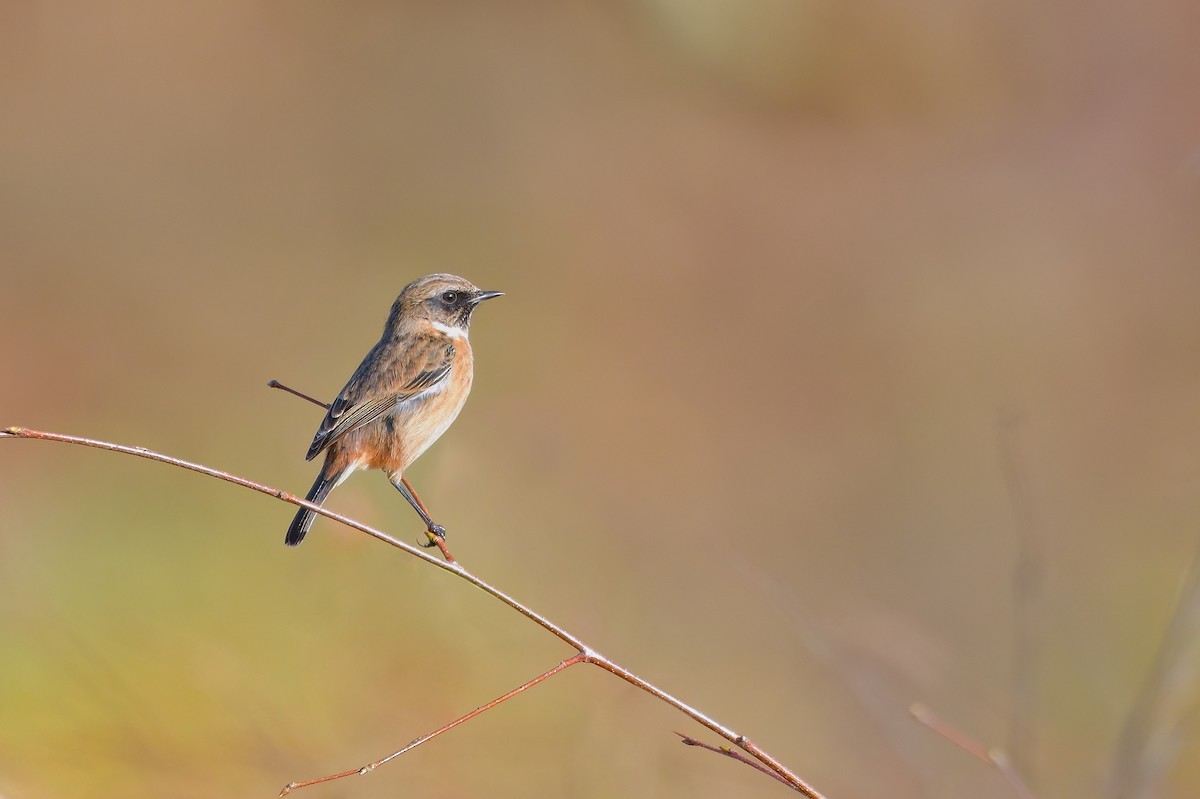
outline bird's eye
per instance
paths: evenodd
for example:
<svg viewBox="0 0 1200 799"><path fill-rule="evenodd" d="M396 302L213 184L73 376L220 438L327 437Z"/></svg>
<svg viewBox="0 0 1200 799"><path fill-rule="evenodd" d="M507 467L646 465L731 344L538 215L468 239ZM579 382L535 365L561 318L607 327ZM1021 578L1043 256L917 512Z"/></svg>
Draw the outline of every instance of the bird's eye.
<svg viewBox="0 0 1200 799"><path fill-rule="evenodd" d="M458 301L459 297L458 293L454 291L447 291L442 294L440 298L443 303L447 305L453 305Z"/></svg>

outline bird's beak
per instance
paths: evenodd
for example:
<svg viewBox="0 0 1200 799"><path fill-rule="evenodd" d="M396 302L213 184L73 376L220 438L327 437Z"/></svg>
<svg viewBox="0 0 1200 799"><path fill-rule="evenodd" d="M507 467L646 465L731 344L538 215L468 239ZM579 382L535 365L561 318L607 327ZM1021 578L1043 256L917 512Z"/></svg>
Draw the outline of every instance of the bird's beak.
<svg viewBox="0 0 1200 799"><path fill-rule="evenodd" d="M472 304L476 305L484 301L502 296L503 296L504 292L496 291L481 291L473 297Z"/></svg>

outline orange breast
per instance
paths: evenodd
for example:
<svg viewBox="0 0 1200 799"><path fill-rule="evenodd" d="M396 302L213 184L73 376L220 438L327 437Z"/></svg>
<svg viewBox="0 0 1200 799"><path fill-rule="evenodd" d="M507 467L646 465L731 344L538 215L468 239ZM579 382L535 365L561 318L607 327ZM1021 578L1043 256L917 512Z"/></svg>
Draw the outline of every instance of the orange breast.
<svg viewBox="0 0 1200 799"><path fill-rule="evenodd" d="M359 468L380 469L390 474L402 472L432 445L448 428L460 412L470 391L473 378L473 361L469 342L461 340L455 342L455 362L450 372L436 389L400 403L395 410L376 421L352 432L336 445L339 451L335 457L344 464L359 463Z"/></svg>

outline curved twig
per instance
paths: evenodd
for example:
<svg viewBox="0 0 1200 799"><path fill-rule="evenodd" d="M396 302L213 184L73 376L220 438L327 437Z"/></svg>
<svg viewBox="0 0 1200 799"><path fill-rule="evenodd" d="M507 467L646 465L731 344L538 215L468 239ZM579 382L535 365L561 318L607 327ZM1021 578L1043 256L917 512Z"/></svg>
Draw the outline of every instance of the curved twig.
<svg viewBox="0 0 1200 799"><path fill-rule="evenodd" d="M371 536L441 569L452 573L500 601L577 650L575 659L595 665L658 698L746 752L795 790L810 799L824 799L823 795L779 761L747 738L656 686L592 648L574 634L472 573L456 561L439 560L419 547L401 541L383 532L285 491L207 466L166 455L146 448L118 444L99 440L16 427L0 428L0 438L19 438L62 442L131 455L175 466L234 484L307 509Z"/></svg>

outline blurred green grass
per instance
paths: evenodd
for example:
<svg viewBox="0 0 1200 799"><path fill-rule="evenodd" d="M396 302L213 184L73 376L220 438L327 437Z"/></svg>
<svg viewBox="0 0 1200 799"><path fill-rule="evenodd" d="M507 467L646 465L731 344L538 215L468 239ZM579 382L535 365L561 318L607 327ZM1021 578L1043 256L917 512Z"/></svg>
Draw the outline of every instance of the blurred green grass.
<svg viewBox="0 0 1200 799"><path fill-rule="evenodd" d="M508 295L476 318L477 387L461 418L411 474L466 564L649 678L752 737L832 796L1009 796L1000 780L906 718L917 699L989 744L1005 742L1011 702L1013 516L995 442L1000 415L1018 408L1044 579L1035 607L1033 785L1040 796L1095 796L1163 630L1200 520L1198 209L1195 8L1181 1L1095 8L926 4L654 3L560 5L211 3L202 6L13 4L0 10L0 292L0 421L144 445L299 492L313 477L302 456L321 412L264 386L271 377L328 399L375 339L394 294L413 276L445 269ZM291 512L282 504L152 463L47 443L0 441L0 796L22 797L271 795L287 782L368 762L544 670L570 653L481 594L325 521L297 552L280 543ZM602 674L574 670L366 778L310 791L311 796L769 795L774 783L676 743L685 720ZM362 474L336 491L329 506L413 540L420 525L380 475ZM1193 796L1200 783L1196 739L1186 739L1163 796Z"/></svg>

